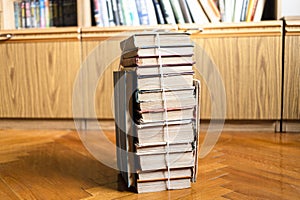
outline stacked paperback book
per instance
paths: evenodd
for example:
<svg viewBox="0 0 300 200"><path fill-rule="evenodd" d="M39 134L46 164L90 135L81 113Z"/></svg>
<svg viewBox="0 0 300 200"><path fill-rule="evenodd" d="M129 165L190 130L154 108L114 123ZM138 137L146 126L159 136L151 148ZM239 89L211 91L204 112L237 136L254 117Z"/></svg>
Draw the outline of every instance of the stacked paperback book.
<svg viewBox="0 0 300 200"><path fill-rule="evenodd" d="M114 72L116 137L118 167L128 187L136 188L138 193L158 191L172 189L179 189L191 187L191 182L196 181L197 169L199 118L199 100L200 86L199 81L193 79L194 74L193 67L193 44L188 33L148 33L136 34L121 42L122 53L119 71Z"/></svg>

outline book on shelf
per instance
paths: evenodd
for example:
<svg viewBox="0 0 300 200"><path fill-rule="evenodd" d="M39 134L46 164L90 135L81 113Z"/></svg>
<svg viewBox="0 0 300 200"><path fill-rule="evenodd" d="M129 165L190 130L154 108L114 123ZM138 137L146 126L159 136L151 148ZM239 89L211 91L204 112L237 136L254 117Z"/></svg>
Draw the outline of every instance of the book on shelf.
<svg viewBox="0 0 300 200"><path fill-rule="evenodd" d="M196 180L197 171L199 116L199 100L200 86L199 81L193 79L194 71L192 70L193 60L191 60L188 66L183 59L178 65L169 62L170 66L162 65L162 58L178 58L181 54L158 55L153 51L149 58L156 58L147 67L138 65L139 55L135 56L130 62L122 62L123 59L129 59L132 57L124 58L123 55L133 51L137 48L141 48L151 46L151 49L161 49L168 48L171 44L179 48L191 45L189 35L184 33L149 33L147 36L137 34L121 42L120 46L123 51L120 63L123 64L119 71L114 72L115 96L115 113L116 129L117 161L118 167L128 187L135 187L138 193L159 191L169 189L179 189L191 187L191 182ZM139 74L139 69L147 68L143 75ZM160 46L156 37L159 37L159 41L166 46ZM172 44L175 37L177 40ZM175 70L170 69L179 67ZM124 47L128 44L128 48Z"/></svg>
<svg viewBox="0 0 300 200"><path fill-rule="evenodd" d="M77 26L77 1L75 0L25 0L19 1L21 0L17 0L13 2L14 9L15 27L16 29L25 28L41 28L50 27L71 26Z"/></svg>
<svg viewBox="0 0 300 200"><path fill-rule="evenodd" d="M160 0L159 3L164 19L165 23L168 24L176 24L176 22L174 14L169 0Z"/></svg>
<svg viewBox="0 0 300 200"><path fill-rule="evenodd" d="M187 2L186 0L179 0L180 8L181 8L185 23L193 23L193 20L192 20L190 11L188 7Z"/></svg>
<svg viewBox="0 0 300 200"><path fill-rule="evenodd" d="M180 4L178 0L170 0L172 10L174 14L175 19L177 24L184 24L185 22L185 21L182 10Z"/></svg>
<svg viewBox="0 0 300 200"><path fill-rule="evenodd" d="M197 0L186 0L187 5L190 12L192 18L192 22L198 24L205 24L209 23L209 20L199 1Z"/></svg>
<svg viewBox="0 0 300 200"><path fill-rule="evenodd" d="M203 8L203 9L205 12L210 21L210 22L217 23L215 22L220 22L221 18L220 12L219 11L214 1L212 0L199 0L199 1L201 4ZM226 3L225 4L226 6Z"/></svg>

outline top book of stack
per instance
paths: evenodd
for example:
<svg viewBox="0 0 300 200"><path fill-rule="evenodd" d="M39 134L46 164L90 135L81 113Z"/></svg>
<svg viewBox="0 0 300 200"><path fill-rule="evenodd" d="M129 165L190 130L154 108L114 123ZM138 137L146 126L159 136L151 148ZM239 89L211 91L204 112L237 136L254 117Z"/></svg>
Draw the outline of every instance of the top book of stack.
<svg viewBox="0 0 300 200"><path fill-rule="evenodd" d="M190 39L190 35L187 33L156 33L150 32L152 33L145 33L137 34L133 35L120 43L120 47L122 51L122 58L135 57L133 56L146 57L156 57L160 55L163 56L191 56L193 53L193 48L194 46Z"/></svg>

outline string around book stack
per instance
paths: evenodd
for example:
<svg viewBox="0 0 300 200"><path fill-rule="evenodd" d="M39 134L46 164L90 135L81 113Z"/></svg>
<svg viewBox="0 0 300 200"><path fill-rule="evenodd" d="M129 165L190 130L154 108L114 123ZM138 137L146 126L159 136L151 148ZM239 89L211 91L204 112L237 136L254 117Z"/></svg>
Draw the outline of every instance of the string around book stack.
<svg viewBox="0 0 300 200"><path fill-rule="evenodd" d="M168 121L167 104L167 100L165 94L164 74L163 69L162 61L161 57L160 44L160 37L159 33L156 33L156 37L158 48L159 69L160 73L160 81L162 92L163 101L164 107L165 120L166 130L166 134L167 138L164 137L167 146L166 153L166 162L168 174L167 181L168 181L167 188L170 189L170 169L169 150L169 144L170 146L169 139Z"/></svg>

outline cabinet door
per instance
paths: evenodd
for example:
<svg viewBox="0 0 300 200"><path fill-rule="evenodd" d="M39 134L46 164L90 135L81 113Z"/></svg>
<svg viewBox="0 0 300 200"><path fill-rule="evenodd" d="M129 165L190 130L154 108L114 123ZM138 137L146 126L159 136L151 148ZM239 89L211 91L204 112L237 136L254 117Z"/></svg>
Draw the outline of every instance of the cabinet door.
<svg viewBox="0 0 300 200"><path fill-rule="evenodd" d="M39 35L29 31L23 32L17 30L11 40L0 43L0 117L5 118L73 118L72 105L72 99L73 83L80 65L80 44L77 38L77 29L62 33L52 32L50 30L44 31L41 30Z"/></svg>
<svg viewBox="0 0 300 200"><path fill-rule="evenodd" d="M212 105L223 101L226 108L226 119L233 120L279 120L281 111L281 82L282 78L281 67L281 23L269 24L259 24L254 23L244 24L242 23L237 26L221 25L218 27L205 27L202 33L195 34L192 36L196 46L196 50L195 55L198 62L197 65L202 73L201 78L203 86L201 100L201 115L202 119L216 118L212 112ZM226 102L217 95L211 97L211 91L215 91L218 84L223 84L226 96ZM217 84L216 74L212 69L215 67L220 74L221 80ZM210 84L210 89L206 86Z"/></svg>
<svg viewBox="0 0 300 200"><path fill-rule="evenodd" d="M284 102L283 111L283 120L300 120L300 59L299 55L300 43L300 21L287 21L286 30L285 43L284 66L284 89L283 94L284 92L283 104Z"/></svg>

